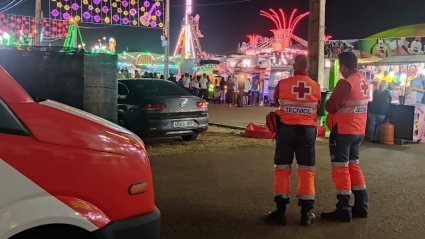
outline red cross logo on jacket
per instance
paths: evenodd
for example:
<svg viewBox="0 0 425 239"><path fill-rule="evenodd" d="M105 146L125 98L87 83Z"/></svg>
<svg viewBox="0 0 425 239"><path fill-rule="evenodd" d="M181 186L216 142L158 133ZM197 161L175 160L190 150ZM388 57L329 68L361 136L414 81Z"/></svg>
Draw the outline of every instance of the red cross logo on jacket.
<svg viewBox="0 0 425 239"><path fill-rule="evenodd" d="M291 93L296 95L296 99L299 100L306 100L306 96L311 95L312 93L312 87L307 85L307 82L305 81L298 81L297 84L292 86Z"/></svg>

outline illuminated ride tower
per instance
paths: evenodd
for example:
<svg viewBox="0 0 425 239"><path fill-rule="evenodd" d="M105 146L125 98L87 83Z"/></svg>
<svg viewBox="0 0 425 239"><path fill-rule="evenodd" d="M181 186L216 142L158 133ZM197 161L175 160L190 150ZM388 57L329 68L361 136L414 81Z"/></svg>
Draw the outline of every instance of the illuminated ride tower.
<svg viewBox="0 0 425 239"><path fill-rule="evenodd" d="M200 16L197 14L194 18L192 15L192 0L186 0L186 8L185 17L182 22L182 26L178 41L175 49L174 56L181 55L183 59L195 59L203 54L202 48L199 39L203 37L203 36L199 28L199 24Z"/></svg>

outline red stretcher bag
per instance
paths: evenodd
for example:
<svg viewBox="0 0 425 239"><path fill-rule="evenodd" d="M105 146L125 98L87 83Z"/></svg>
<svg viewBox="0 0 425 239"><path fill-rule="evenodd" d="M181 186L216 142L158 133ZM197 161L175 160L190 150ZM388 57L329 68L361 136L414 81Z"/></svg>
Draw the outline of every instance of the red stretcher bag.
<svg viewBox="0 0 425 239"><path fill-rule="evenodd" d="M266 117L266 124L271 133L276 133L278 131L280 123L280 117L274 112L270 112Z"/></svg>
<svg viewBox="0 0 425 239"><path fill-rule="evenodd" d="M267 126L261 126L250 123L246 129L245 130L245 137L253 138L270 139L275 139L276 135L276 133L270 132L270 131Z"/></svg>

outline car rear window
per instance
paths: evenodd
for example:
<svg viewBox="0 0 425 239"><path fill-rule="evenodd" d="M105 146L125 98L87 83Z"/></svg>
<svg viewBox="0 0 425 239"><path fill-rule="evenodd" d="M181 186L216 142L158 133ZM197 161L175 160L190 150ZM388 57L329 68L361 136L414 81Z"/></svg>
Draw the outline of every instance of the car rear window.
<svg viewBox="0 0 425 239"><path fill-rule="evenodd" d="M181 87L173 83L167 81L153 80L129 80L125 81L120 81L127 86L131 95L134 91L138 95L143 97L162 96L187 96L191 95L190 93Z"/></svg>

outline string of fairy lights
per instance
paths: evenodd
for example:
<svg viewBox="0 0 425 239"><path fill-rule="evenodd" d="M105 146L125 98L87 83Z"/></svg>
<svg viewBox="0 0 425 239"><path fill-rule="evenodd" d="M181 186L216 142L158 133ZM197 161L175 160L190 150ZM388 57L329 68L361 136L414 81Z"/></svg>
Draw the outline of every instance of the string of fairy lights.
<svg viewBox="0 0 425 239"><path fill-rule="evenodd" d="M153 0L50 0L50 18L58 20L69 20L72 18L79 22L84 23L115 25L154 28L161 28L164 26L163 21L164 6L163 1Z"/></svg>

